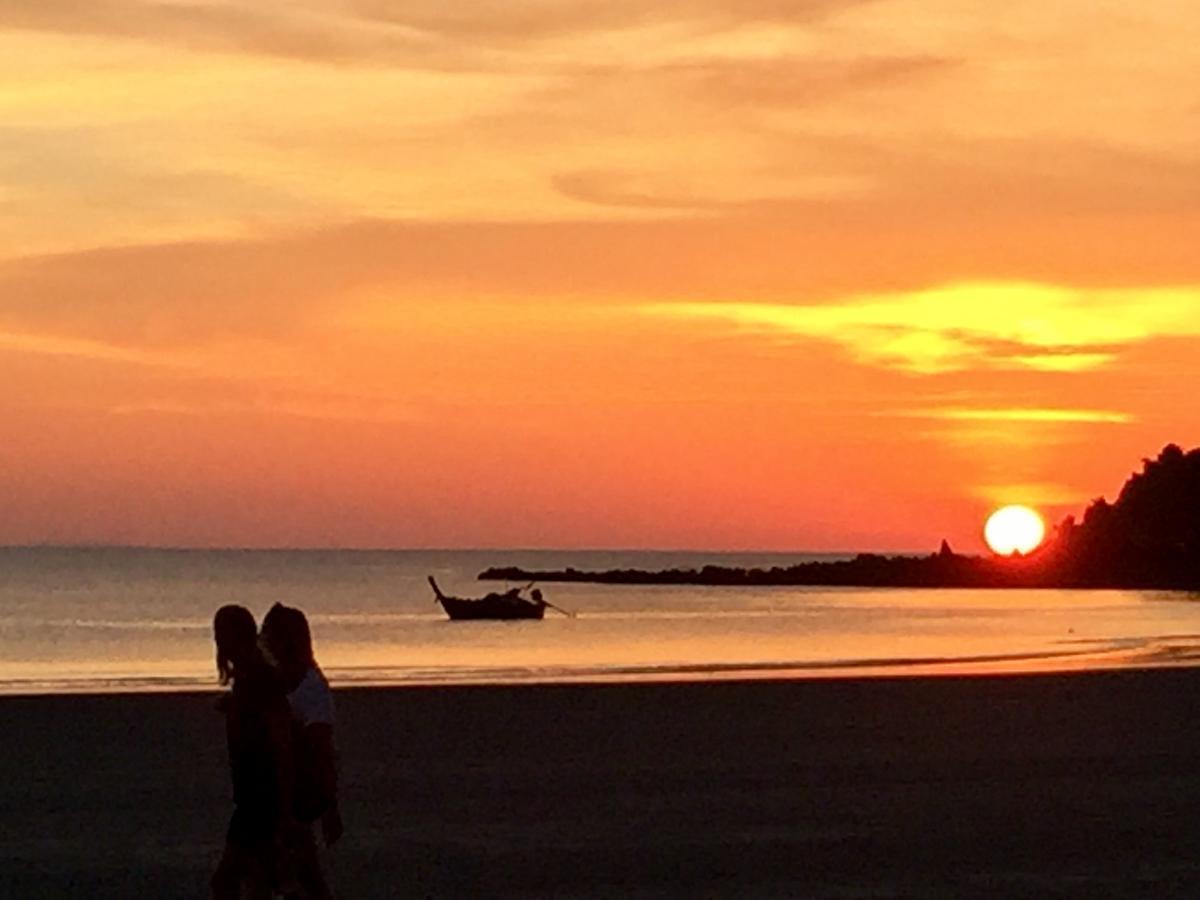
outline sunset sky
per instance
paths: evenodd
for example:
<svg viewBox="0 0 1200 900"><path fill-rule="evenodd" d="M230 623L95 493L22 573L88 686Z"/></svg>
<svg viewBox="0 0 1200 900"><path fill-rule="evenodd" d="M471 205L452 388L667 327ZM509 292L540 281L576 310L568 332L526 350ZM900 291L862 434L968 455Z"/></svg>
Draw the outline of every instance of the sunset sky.
<svg viewBox="0 0 1200 900"><path fill-rule="evenodd" d="M1200 445L1200 9L1190 0L658 0L237 0L0 0L0 543L105 543L183 546L544 547L935 550L939 539L978 552L986 513L1004 503L1030 503L1054 521L1107 494L1166 442Z"/></svg>

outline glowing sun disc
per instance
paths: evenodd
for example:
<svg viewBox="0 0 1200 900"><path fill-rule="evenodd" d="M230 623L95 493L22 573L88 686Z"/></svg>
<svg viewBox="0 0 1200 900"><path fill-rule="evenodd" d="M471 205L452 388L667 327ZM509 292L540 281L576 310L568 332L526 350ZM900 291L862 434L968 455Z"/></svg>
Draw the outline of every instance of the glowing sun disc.
<svg viewBox="0 0 1200 900"><path fill-rule="evenodd" d="M1018 505L1010 505L997 510L988 518L984 531L984 536L989 547L997 554L1007 556L1015 552L1026 554L1040 545L1045 537L1045 525L1040 515L1029 507Z"/></svg>

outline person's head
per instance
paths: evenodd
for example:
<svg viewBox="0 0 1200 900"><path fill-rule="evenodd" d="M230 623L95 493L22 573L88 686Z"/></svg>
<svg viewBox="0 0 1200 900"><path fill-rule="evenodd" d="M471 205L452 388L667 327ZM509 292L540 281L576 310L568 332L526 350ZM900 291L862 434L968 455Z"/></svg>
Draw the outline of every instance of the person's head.
<svg viewBox="0 0 1200 900"><path fill-rule="evenodd" d="M256 623L251 612L244 607L236 605L227 605L221 607L214 616L213 626L216 649L216 664L221 684L227 684L236 673L237 668L253 655L256 649L257 633Z"/></svg>
<svg viewBox="0 0 1200 900"><path fill-rule="evenodd" d="M306 616L301 610L275 603L263 619L262 637L268 651L287 677L300 677L307 669L316 666L310 629Z"/></svg>

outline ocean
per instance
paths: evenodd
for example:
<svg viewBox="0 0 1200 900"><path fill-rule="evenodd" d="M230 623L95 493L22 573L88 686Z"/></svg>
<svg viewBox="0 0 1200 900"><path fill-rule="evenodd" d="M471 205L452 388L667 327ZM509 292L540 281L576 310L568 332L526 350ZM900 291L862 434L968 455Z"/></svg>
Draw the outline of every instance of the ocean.
<svg viewBox="0 0 1200 900"><path fill-rule="evenodd" d="M426 577L433 574L447 593L473 597L503 585L475 580L488 565L592 569L787 565L828 556L808 554L552 551L287 551L0 548L0 694L184 690L216 686L210 623L216 608L229 602L247 606L259 617L277 600L306 610L313 628L318 658L334 686L796 677L1035 671L1192 663L1200 650L1200 596L1169 592L1116 591L768 588L543 584L546 599L577 614L573 619L549 611L542 622L449 622L434 602Z"/></svg>

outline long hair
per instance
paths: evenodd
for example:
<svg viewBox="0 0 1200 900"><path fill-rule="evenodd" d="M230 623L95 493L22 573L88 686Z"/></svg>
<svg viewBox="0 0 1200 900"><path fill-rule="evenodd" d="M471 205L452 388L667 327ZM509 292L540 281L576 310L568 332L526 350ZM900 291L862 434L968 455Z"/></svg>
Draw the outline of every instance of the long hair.
<svg viewBox="0 0 1200 900"><path fill-rule="evenodd" d="M252 613L244 607L237 605L226 605L217 610L213 620L214 638L216 646L216 664L220 683L225 686L235 675L235 660L239 658L245 659L246 652L255 646L257 635L257 626Z"/></svg>
<svg viewBox="0 0 1200 900"><path fill-rule="evenodd" d="M302 671L307 668L317 668L314 652L310 627L306 615L300 610L276 602L263 618L263 633L267 640L267 644L279 663L288 669Z"/></svg>

